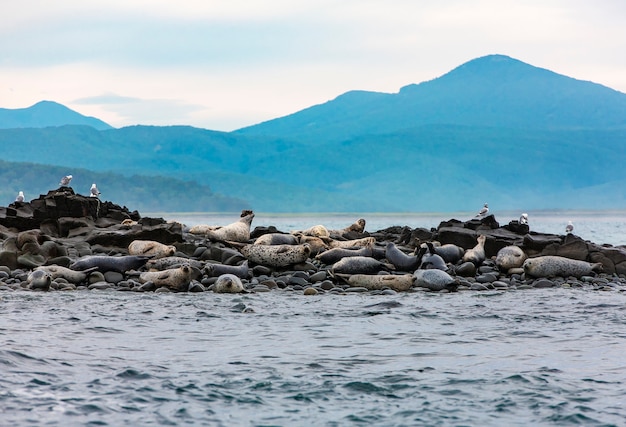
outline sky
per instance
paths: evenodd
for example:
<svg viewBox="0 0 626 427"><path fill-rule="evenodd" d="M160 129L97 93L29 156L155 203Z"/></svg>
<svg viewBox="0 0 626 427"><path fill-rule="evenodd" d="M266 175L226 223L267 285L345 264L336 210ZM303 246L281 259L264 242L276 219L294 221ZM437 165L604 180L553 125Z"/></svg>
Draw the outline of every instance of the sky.
<svg viewBox="0 0 626 427"><path fill-rule="evenodd" d="M135 125L189 125L212 130L229 131L283 116L333 99L351 89L395 93L403 86L434 79L470 60L490 54L501 54L574 78L596 82L626 94L626 2L622 0L431 0L221 0L54 0L0 1L0 108L25 108L43 100L55 101L85 115L96 117L115 127Z"/></svg>

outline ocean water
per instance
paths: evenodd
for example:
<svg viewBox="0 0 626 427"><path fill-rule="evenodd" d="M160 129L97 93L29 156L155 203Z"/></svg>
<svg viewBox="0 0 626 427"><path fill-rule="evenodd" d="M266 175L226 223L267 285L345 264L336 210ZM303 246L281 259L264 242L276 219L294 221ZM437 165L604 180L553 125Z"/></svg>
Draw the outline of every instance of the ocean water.
<svg viewBox="0 0 626 427"><path fill-rule="evenodd" d="M553 288L543 289L476 292L470 291L447 294L416 292L385 296L365 294L323 294L312 296L281 290L248 295L127 293L110 290L37 293L24 291L0 292L0 426L406 426L622 426L626 419L626 296L624 292ZM617 235L623 226L620 218L611 226L589 226L591 241ZM331 222L307 220L282 218L296 228ZM357 219L343 215L337 220L344 226ZM574 220L576 230L583 229L581 216ZM553 218L558 227L565 227L562 218ZM198 218L203 222L217 217Z"/></svg>

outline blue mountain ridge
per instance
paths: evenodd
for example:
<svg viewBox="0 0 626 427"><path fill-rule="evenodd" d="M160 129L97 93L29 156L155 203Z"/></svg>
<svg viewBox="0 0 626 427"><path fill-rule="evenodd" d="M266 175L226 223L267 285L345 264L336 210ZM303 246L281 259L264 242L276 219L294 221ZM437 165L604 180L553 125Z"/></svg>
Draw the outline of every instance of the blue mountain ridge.
<svg viewBox="0 0 626 427"><path fill-rule="evenodd" d="M405 86L393 94L353 90L325 103L282 117L232 132L219 132L185 126L134 126L118 129L98 130L84 126L63 126L54 128L0 130L0 143L5 161L23 161L25 154L31 162L115 173L170 176L209 186L216 193L246 201L255 210L268 212L449 211L472 210L486 201L500 209L626 208L626 173L620 165L626 154L626 95L604 86L567 77L503 55L489 55L468 62L433 80Z"/></svg>

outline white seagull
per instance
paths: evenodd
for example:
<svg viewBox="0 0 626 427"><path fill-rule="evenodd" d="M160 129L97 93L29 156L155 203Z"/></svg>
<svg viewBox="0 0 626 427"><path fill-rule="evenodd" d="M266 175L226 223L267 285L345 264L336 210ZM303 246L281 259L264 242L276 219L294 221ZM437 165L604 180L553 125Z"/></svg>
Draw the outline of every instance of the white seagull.
<svg viewBox="0 0 626 427"><path fill-rule="evenodd" d="M19 191L19 192L15 200L17 202L24 202L25 199L23 191Z"/></svg>
<svg viewBox="0 0 626 427"><path fill-rule="evenodd" d="M526 213L522 213L521 217L520 215L519 223L527 225L528 223L528 214Z"/></svg>
<svg viewBox="0 0 626 427"><path fill-rule="evenodd" d="M573 232L574 227L572 221L568 221L568 223L565 229L566 233L569 234Z"/></svg>
<svg viewBox="0 0 626 427"><path fill-rule="evenodd" d="M73 177L71 176L73 175L67 175L62 178L59 184L59 185L64 186L68 186Z"/></svg>
<svg viewBox="0 0 626 427"><path fill-rule="evenodd" d="M489 212L488 204L486 202L483 207L476 216L476 218L484 218Z"/></svg>
<svg viewBox="0 0 626 427"><path fill-rule="evenodd" d="M90 197L97 197L101 194L99 190L97 188L95 183L93 183L90 189Z"/></svg>

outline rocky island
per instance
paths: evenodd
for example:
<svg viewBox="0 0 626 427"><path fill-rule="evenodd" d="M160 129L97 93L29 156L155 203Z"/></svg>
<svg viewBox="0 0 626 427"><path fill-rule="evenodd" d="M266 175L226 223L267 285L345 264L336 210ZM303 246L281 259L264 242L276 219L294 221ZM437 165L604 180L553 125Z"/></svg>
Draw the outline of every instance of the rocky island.
<svg viewBox="0 0 626 427"><path fill-rule="evenodd" d="M573 234L557 235L533 232L526 224L514 221L501 226L493 215L462 221L450 219L431 229L396 226L373 232L365 231L366 219L360 218L340 230L331 230L322 225L313 225L307 230L278 230L274 226L252 227L254 212L245 210L228 225L204 225L191 227L159 218L142 217L138 212L95 197L76 194L70 186L62 186L30 201L16 202L0 209L0 291L38 291L107 290L141 292L246 292L291 291L307 295L364 292L383 294L424 291L445 293L462 291L511 290L557 287L588 287L592 289L620 291L626 289L626 248L586 241Z"/></svg>

